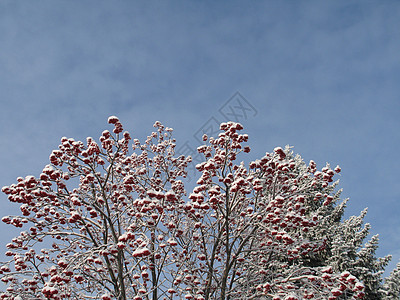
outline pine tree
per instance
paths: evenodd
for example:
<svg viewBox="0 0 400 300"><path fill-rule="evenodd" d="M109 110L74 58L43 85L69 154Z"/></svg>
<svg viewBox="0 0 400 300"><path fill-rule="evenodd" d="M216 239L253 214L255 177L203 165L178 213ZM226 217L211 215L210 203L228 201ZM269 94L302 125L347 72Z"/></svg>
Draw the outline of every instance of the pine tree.
<svg viewBox="0 0 400 300"><path fill-rule="evenodd" d="M386 279L385 277L385 283L384 283L382 288L381 289L381 293L385 298L386 299L391 300L400 299L400 263L398 263L396 267Z"/></svg>
<svg viewBox="0 0 400 300"><path fill-rule="evenodd" d="M305 204L307 215L316 214L320 216L317 226L312 226L306 236L313 242L323 240L322 251L308 253L300 258L299 262L306 266L318 267L325 266L332 266L335 272L349 273L359 279L365 286L365 299L386 299L382 291L382 274L391 259L391 255L381 258L376 258L376 251L378 247L378 235L372 236L370 240L365 242L370 232L371 224L362 222L367 214L367 209L363 210L359 216L353 216L343 221L343 217L348 199L341 200L342 189L336 190L340 180L328 185L327 183L333 181L333 175L342 171L338 166L333 170L327 165L318 172L316 163L312 160L307 167L299 155L294 156L288 146L285 151L289 157L294 158L297 162L297 176L308 173L309 184L314 187L314 192L317 197L306 197ZM348 291L340 295L341 299L350 299L354 294ZM392 279L392 285L396 285L396 279ZM315 178L322 178L326 181L319 181Z"/></svg>
<svg viewBox="0 0 400 300"><path fill-rule="evenodd" d="M391 255L388 255L382 258L376 258L375 254L378 247L378 243L379 239L378 235L374 235L357 253L357 259L355 264L353 268L349 269L354 271L352 273L357 277L364 283L365 287L365 292L370 298L375 297L376 300L383 296L379 292L380 287L382 284L382 275L386 266L387 266L391 259Z"/></svg>

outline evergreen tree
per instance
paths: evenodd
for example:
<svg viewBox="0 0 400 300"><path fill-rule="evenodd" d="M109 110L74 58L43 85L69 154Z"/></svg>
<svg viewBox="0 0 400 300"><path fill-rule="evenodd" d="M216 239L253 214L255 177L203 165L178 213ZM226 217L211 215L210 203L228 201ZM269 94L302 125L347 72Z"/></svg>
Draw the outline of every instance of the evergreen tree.
<svg viewBox="0 0 400 300"><path fill-rule="evenodd" d="M385 297L385 299L391 300L400 299L400 263L398 263L396 267L386 279L385 277L385 282L381 290L381 294Z"/></svg>
<svg viewBox="0 0 400 300"><path fill-rule="evenodd" d="M288 146L285 150L289 159L294 159L297 163L296 176L306 177L309 185L313 186L313 197L305 197L305 206L308 216L315 214L320 217L317 226L313 226L305 235L312 242L323 240L322 251L309 252L302 256L298 262L308 267L332 266L335 272L346 274L357 277L364 285L365 299L387 299L384 292L390 285L392 294L399 290L398 283L398 273L394 272L387 281L389 283L382 286L382 274L391 259L391 255L381 258L376 258L376 251L378 247L378 235L372 236L370 240L365 242L370 232L371 225L363 222L367 209L363 210L359 216L353 216L343 221L343 216L348 199L340 200L341 190L337 190L339 180L332 183L334 174L341 171L340 166L332 170L328 164L318 172L316 162L311 161L307 167L299 155L294 156ZM340 299L349 299L355 295L351 290L340 295Z"/></svg>

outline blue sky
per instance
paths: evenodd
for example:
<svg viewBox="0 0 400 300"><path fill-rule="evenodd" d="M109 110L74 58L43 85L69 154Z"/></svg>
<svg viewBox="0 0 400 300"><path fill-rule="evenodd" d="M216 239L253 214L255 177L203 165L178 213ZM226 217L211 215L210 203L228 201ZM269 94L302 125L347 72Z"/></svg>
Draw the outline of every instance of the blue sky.
<svg viewBox="0 0 400 300"><path fill-rule="evenodd" d="M237 91L256 109L240 119L250 137L251 158L256 159L277 146L291 145L307 162L313 158L321 168L327 162L342 166L341 184L344 196L350 199L346 215L358 214L365 206L370 208L365 221L372 223L372 233L380 233L379 255L394 254L393 266L400 258L400 186L399 181L400 159L397 152L400 145L400 3L396 1L111 1L0 1L0 166L0 186L12 184L17 176L38 175L62 136L84 139L88 136L97 137L107 127L107 116L117 115L133 136L143 139L152 129L152 124L157 120L174 129L179 144L187 142L194 148L198 145L193 135L212 117L221 122L226 119L219 111ZM3 215L16 211L17 207L8 203L5 195L0 195L0 205ZM5 244L14 235L2 224L0 243Z"/></svg>

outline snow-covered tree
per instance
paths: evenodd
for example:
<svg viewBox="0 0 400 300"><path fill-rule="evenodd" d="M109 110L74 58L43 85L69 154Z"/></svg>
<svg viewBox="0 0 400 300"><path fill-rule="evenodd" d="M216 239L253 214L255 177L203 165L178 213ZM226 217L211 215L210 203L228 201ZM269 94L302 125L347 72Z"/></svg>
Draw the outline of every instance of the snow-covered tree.
<svg viewBox="0 0 400 300"><path fill-rule="evenodd" d="M386 279L385 277L385 281L382 288L381 289L381 294L383 295L383 299L393 300L398 299L400 299L400 263L398 263L396 267Z"/></svg>
<svg viewBox="0 0 400 300"><path fill-rule="evenodd" d="M309 232L309 236L310 240L324 240L324 249L316 253L310 253L302 258L301 261L305 266L332 266L336 272L349 272L360 280L365 286L364 292L366 299L385 299L385 296L380 291L382 284L382 273L392 257L389 255L383 258L377 258L375 253L378 247L378 235L373 236L369 241L365 242L369 234L370 228L370 224L363 224L363 220L367 212L367 208L358 216L353 216L346 220L343 220L344 210L348 199L340 200L341 189L336 191L339 181L333 182L333 178L334 173L340 173L341 169L337 166L333 171L328 164L318 172L316 162L311 161L307 167L303 164L301 172L304 172L305 168L316 177L323 177L328 182L332 182L330 185L322 184L323 185L314 184L314 187L318 193L320 199L309 199L306 206L312 211L319 211L321 216L317 226L314 226ZM348 291L340 296L340 299L348 299L353 296L353 292ZM294 154L288 151L289 155Z"/></svg>
<svg viewBox="0 0 400 300"><path fill-rule="evenodd" d="M373 236L369 241L364 244L364 241L369 233L370 226L367 222L362 228L363 219L366 213L365 209L360 216L353 216L338 225L337 230L332 238L330 251L332 255L327 261L327 263L335 266L337 270L348 270L365 284L365 292L367 299L381 299L381 295L379 291L382 281L382 275L385 268L391 259L390 255L383 258L376 258L375 253L378 247L378 235Z"/></svg>
<svg viewBox="0 0 400 300"><path fill-rule="evenodd" d="M104 130L98 143L92 138L88 138L86 143L63 137L59 148L50 154L50 162L39 176L19 177L16 183L2 189L10 201L20 204L21 215L3 217L3 222L24 230L7 245L9 260L0 265L1 280L8 285L0 299L131 299L293 299L339 299L345 297L361 300L367 290L365 283L375 287L376 279L369 274L380 267L374 263L375 237L363 247L357 241L348 253L357 252L342 258L344 264L340 265L341 250L335 246L340 238L327 232L337 225L349 228L340 222L344 204L336 205L339 196L332 178L341 168L333 170L328 166L317 172L315 162L307 166L299 156L294 156L290 149L278 148L246 166L236 162L238 155L249 152L248 135L238 133L243 129L240 124L231 122L221 124L221 132L218 137L202 136L205 144L197 149L204 155L204 161L196 166L199 171L199 178L192 192L187 195L183 179L191 157L176 156L172 129L164 127L159 121L154 124L155 129L143 143L126 133L117 117L110 117L108 122L114 126L113 132ZM360 241L366 237L356 224L355 229ZM344 233L343 238L348 246L348 236ZM396 279L389 279L388 286Z"/></svg>

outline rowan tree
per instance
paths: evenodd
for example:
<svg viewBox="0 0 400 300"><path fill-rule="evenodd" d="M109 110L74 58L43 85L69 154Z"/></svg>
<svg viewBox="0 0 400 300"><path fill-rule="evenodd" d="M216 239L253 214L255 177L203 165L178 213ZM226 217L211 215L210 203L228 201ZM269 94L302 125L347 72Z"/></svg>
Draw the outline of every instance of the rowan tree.
<svg viewBox="0 0 400 300"><path fill-rule="evenodd" d="M107 121L114 126L112 132L104 130L98 142L89 137L85 143L63 136L59 148L50 154L50 162L38 177L30 176L17 178L17 183L3 188L10 201L20 204L21 215L3 217L3 222L24 230L7 245L9 261L2 263L0 268L1 280L9 286L0 296L1 299L127 299L293 299L361 299L365 294L364 284L355 275L351 266L342 268L324 258L334 243L325 233L334 222L340 221L342 206L335 204L339 196L333 178L340 168L331 169L328 165L318 172L313 162L307 166L299 155L294 156L290 148L278 147L260 159L250 162L249 166L237 161L238 156L250 151L247 134L241 134L242 125L234 122L221 123L219 137L203 136L204 144L197 149L204 157L204 161L196 166L199 172L199 178L191 194L186 192L184 180L191 157L176 156L172 130L156 121L154 130L143 143L124 132L118 117L111 116Z"/></svg>

